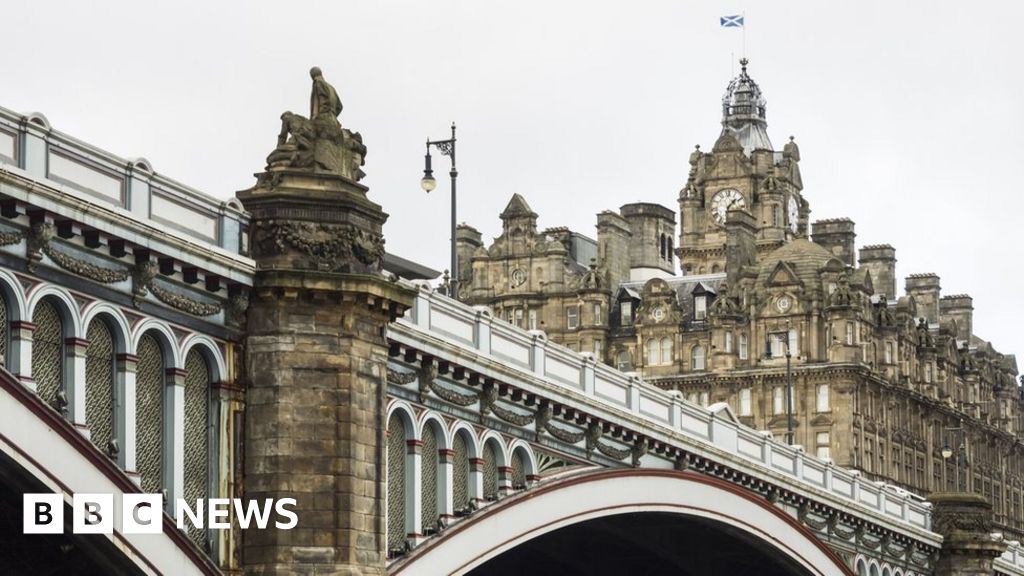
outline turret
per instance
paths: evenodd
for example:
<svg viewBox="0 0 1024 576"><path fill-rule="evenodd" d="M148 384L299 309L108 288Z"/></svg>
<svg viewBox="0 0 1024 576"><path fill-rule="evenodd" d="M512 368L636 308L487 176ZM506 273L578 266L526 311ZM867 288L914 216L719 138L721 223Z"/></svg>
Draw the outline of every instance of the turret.
<svg viewBox="0 0 1024 576"><path fill-rule="evenodd" d="M620 209L621 214L628 224L632 235L629 248L630 266L631 271L630 276L632 280L645 280L656 277L664 277L674 275L675 271L674 252L675 224L675 215L673 211L661 205L650 203L624 204Z"/></svg>

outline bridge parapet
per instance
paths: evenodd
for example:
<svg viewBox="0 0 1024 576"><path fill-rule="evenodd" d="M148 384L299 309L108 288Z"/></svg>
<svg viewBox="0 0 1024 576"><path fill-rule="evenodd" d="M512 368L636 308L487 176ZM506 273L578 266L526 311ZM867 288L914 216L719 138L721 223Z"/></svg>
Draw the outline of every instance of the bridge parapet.
<svg viewBox="0 0 1024 576"><path fill-rule="evenodd" d="M579 354L547 340L541 332L524 330L496 319L486 311L466 306L422 287L413 306L400 321L388 328L391 341L420 349L435 358L449 360L486 377L513 383L525 394L549 399L572 411L585 412L604 422L613 422L633 431L624 438L642 435L649 446L660 443L697 454L839 509L859 511L874 521L934 546L941 540L930 530L930 505L921 498L899 488L863 480L857 472L834 466L831 462L806 454L801 447L784 445L765 434L741 425L728 409L709 410L596 361L590 354ZM634 466L673 467L670 449L633 450Z"/></svg>

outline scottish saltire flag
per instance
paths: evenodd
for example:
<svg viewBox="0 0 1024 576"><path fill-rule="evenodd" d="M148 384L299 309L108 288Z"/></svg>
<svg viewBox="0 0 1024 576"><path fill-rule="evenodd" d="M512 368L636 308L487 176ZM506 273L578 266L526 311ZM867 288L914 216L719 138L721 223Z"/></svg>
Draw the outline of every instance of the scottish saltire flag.
<svg viewBox="0 0 1024 576"><path fill-rule="evenodd" d="M744 27L744 19L743 15L733 15L727 16L720 17L720 25L723 27Z"/></svg>

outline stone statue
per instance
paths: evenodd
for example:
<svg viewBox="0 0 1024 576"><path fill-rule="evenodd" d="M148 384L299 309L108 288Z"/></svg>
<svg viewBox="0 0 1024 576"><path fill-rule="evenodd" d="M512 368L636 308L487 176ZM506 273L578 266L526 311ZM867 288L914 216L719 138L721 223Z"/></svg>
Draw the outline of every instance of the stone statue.
<svg viewBox="0 0 1024 576"><path fill-rule="evenodd" d="M360 134L343 128L337 118L343 107L336 91L324 78L319 68L313 67L310 72L313 82L310 100L310 118L289 111L281 115L282 124L275 150L267 158L267 172L290 169L307 170L319 173L334 173L355 181L362 179L365 175L362 169L367 151Z"/></svg>
<svg viewBox="0 0 1024 576"><path fill-rule="evenodd" d="M310 75L313 81L310 103L310 119L317 120L322 114L331 119L336 119L340 114L343 107L339 97L335 89L323 78L321 70L317 67L313 67L310 71Z"/></svg>

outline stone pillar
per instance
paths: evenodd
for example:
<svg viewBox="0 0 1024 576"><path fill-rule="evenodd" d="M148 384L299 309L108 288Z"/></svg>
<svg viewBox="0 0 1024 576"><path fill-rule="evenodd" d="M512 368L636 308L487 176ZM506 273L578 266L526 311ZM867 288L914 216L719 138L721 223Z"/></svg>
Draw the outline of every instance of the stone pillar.
<svg viewBox="0 0 1024 576"><path fill-rule="evenodd" d="M970 493L948 493L938 492L928 496L933 505L932 530L943 536L943 544L933 572L934 576L974 576L994 574L993 560L1005 551L1006 544L992 536L992 511L990 503L982 496Z"/></svg>
<svg viewBox="0 0 1024 576"><path fill-rule="evenodd" d="M295 498L296 528L243 531L242 561L246 574L384 575L386 556L386 468L385 464L387 325L411 306L415 292L380 275L384 253L381 231L387 215L366 196L367 188L359 183L364 146L360 135L341 128L336 117L341 108L333 89L314 89L313 119L285 112L282 135L255 187L237 195L251 215L252 252L257 266L248 314L245 369L247 378L244 473L244 494L249 500ZM318 69L313 69L314 87L325 83Z"/></svg>

